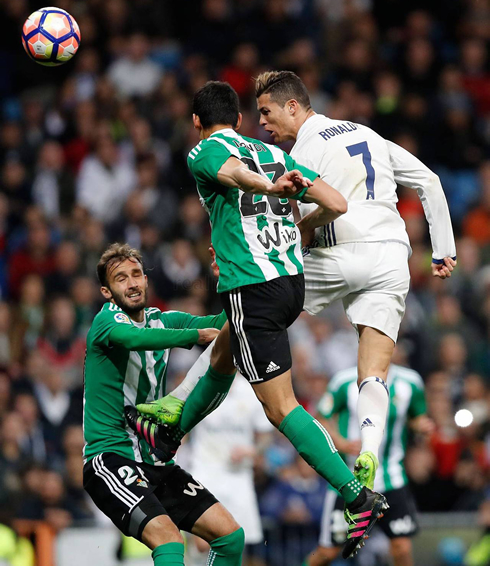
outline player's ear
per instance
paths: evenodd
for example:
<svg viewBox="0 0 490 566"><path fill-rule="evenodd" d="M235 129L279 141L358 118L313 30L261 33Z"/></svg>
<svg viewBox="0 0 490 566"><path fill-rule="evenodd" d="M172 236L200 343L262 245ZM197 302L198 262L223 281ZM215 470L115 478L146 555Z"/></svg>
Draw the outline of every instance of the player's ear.
<svg viewBox="0 0 490 566"><path fill-rule="evenodd" d="M299 108L299 104L298 103L295 99L290 99L286 104L286 108L287 112L291 115L294 115L298 109Z"/></svg>
<svg viewBox="0 0 490 566"><path fill-rule="evenodd" d="M236 125L234 129L235 130L239 130L240 126L241 126L243 117L241 113L238 113L238 117Z"/></svg>
<svg viewBox="0 0 490 566"><path fill-rule="evenodd" d="M193 124L195 129L199 131L203 128L202 127L199 116L195 114L194 113L192 117L193 119Z"/></svg>
<svg viewBox="0 0 490 566"><path fill-rule="evenodd" d="M112 294L109 288L105 286L101 286L100 290L105 299L110 300L112 299Z"/></svg>

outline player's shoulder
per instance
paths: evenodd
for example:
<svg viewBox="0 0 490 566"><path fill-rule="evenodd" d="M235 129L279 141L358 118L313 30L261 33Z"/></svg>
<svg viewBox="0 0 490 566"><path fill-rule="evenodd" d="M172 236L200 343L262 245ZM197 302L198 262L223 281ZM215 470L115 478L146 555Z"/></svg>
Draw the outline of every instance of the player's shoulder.
<svg viewBox="0 0 490 566"><path fill-rule="evenodd" d="M192 161L195 159L202 149L202 145L205 140L201 140L197 145L192 148L188 154L188 159Z"/></svg>
<svg viewBox="0 0 490 566"><path fill-rule="evenodd" d="M224 133L218 133L200 141L188 154L188 161L191 165L194 162L199 161L199 157L205 160L204 156L211 156L215 153L225 150L229 153L238 155L238 143L235 137Z"/></svg>
<svg viewBox="0 0 490 566"><path fill-rule="evenodd" d="M353 382L357 381L358 372L357 371L357 367L352 367L338 372L332 376L329 385L329 390L336 391L340 389L343 385L347 385Z"/></svg>
<svg viewBox="0 0 490 566"><path fill-rule="evenodd" d="M421 375L416 371L412 369L394 364L393 363L391 370L393 374L394 379L399 380L405 381L420 388L424 388L424 383Z"/></svg>
<svg viewBox="0 0 490 566"><path fill-rule="evenodd" d="M171 311L161 311L159 308L155 307L148 307L146 308L145 309L145 314L147 318L159 318L166 312L173 312Z"/></svg>
<svg viewBox="0 0 490 566"><path fill-rule="evenodd" d="M92 340L97 340L97 337L104 333L107 329L113 325L120 324L132 324L132 322L128 315L119 307L111 302L106 302L95 316L88 334L87 339L88 343Z"/></svg>

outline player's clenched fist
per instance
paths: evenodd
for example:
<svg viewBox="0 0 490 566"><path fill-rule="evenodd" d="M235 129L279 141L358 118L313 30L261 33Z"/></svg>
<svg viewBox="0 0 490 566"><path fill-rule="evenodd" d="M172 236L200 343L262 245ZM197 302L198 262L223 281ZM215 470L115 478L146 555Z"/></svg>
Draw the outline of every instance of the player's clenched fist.
<svg viewBox="0 0 490 566"><path fill-rule="evenodd" d="M440 264L438 263L432 263L432 273L434 277L438 277L442 279L446 278L451 277L451 273L458 262L449 257L445 257L443 261L445 262Z"/></svg>

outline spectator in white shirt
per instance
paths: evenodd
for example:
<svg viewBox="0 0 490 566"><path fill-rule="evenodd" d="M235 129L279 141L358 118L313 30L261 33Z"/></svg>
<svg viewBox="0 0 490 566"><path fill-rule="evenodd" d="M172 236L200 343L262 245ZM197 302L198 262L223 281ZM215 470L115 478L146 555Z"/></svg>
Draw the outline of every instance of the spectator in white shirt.
<svg viewBox="0 0 490 566"><path fill-rule="evenodd" d="M83 161L80 171L77 186L77 202L84 207L96 218L106 224L115 220L120 213L123 205L135 185L136 174L133 168L119 159L118 149L114 142L109 137L103 136L97 143L95 153L91 154Z"/></svg>
<svg viewBox="0 0 490 566"><path fill-rule="evenodd" d="M148 58L149 43L147 38L143 34L135 33L128 38L126 54L125 56L117 60L109 67L108 72L109 79L114 85L120 95L128 97L135 96L145 96L153 92L156 88L163 74L162 69Z"/></svg>

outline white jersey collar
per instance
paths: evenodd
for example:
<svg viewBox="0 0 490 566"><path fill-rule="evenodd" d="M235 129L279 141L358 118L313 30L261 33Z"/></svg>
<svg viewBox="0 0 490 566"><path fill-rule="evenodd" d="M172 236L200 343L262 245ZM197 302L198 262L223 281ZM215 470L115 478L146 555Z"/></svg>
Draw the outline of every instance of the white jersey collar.
<svg viewBox="0 0 490 566"><path fill-rule="evenodd" d="M223 128L223 129L215 131L214 133L209 136L209 138L215 135L220 134L230 135L235 136L237 135L235 131L231 128Z"/></svg>
<svg viewBox="0 0 490 566"><path fill-rule="evenodd" d="M327 117L321 114L314 114L307 119L302 125L298 131L296 139L296 144L303 137L307 135L310 128L314 128L316 123Z"/></svg>

